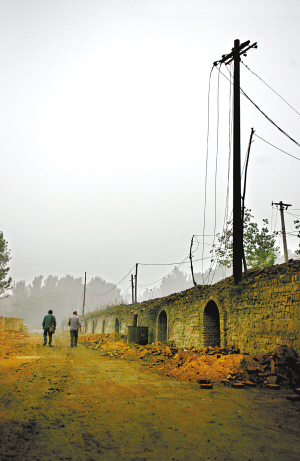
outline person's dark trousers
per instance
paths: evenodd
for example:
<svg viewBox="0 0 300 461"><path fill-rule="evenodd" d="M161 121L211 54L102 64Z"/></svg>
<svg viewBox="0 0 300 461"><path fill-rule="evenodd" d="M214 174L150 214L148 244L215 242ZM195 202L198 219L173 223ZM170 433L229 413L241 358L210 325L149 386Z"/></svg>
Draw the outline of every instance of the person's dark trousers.
<svg viewBox="0 0 300 461"><path fill-rule="evenodd" d="M70 330L71 343L71 347L75 346L76 348L77 346L78 334L78 330Z"/></svg>
<svg viewBox="0 0 300 461"><path fill-rule="evenodd" d="M44 343L47 343L47 333L49 336L49 346L51 346L52 340L52 333L49 332L49 328L45 328L47 329L44 329Z"/></svg>

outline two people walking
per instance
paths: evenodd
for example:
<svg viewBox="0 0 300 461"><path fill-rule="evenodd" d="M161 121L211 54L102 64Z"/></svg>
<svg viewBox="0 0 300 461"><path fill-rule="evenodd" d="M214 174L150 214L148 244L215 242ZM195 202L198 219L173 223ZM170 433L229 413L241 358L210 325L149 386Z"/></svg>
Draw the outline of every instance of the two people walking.
<svg viewBox="0 0 300 461"><path fill-rule="evenodd" d="M52 310L49 310L47 315L44 318L42 324L44 331L44 342L43 346L47 344L47 337L49 337L49 346L52 347L52 336L55 330L56 326L56 320ZM77 311L74 311L72 316L69 319L68 324L70 328L71 347L77 347L78 335L78 331L82 329L81 323L80 319L77 314Z"/></svg>

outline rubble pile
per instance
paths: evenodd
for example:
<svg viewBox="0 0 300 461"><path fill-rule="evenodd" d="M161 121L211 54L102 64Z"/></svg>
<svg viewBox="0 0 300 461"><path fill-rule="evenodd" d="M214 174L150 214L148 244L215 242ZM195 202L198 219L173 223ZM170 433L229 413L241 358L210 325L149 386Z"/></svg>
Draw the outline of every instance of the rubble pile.
<svg viewBox="0 0 300 461"><path fill-rule="evenodd" d="M300 359L293 348L286 346L278 346L274 351L254 357L240 353L239 349L232 347L205 347L202 351L192 347L188 349L180 348L171 343L164 343L158 342L142 346L133 343L127 344L125 335L112 333L110 334L85 334L80 337L80 342L94 350L98 350L101 355L130 360L137 360L144 366L161 374L183 380L188 380L198 382L205 380L232 384L244 382L248 385L269 386L287 386L295 388L300 385Z"/></svg>
<svg viewBox="0 0 300 461"><path fill-rule="evenodd" d="M146 367L161 374L174 377L177 379L184 380L196 381L200 379L208 379L217 382L224 378L231 372L237 375L241 361L246 357L233 347L224 348L214 347L207 347L202 350L198 350L192 347L188 349L180 348L171 343L167 343L158 342L142 346L132 343L127 345L126 336L114 333L111 334L87 334L80 336L80 342L94 350L98 350L101 355L130 360L137 360L141 362L141 365Z"/></svg>
<svg viewBox="0 0 300 461"><path fill-rule="evenodd" d="M242 380L248 380L259 385L276 385L289 386L294 388L300 385L300 358L294 349L285 345L277 346L274 351L254 357L255 363L250 365L246 363L241 363L241 370L234 376L228 377L229 379Z"/></svg>
<svg viewBox="0 0 300 461"><path fill-rule="evenodd" d="M115 333L103 334L85 334L79 336L78 342L84 344L89 347L93 350L99 350L101 353L101 355L105 355L118 357L122 355L127 348L126 335L122 335L114 332Z"/></svg>

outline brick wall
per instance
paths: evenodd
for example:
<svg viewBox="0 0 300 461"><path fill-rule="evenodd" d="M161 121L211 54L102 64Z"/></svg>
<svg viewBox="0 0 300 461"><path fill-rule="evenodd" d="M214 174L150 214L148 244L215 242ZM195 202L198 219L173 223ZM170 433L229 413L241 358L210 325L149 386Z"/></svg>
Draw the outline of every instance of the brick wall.
<svg viewBox="0 0 300 461"><path fill-rule="evenodd" d="M120 333L127 334L127 326L134 325L134 316L137 315L137 325L149 327L149 343L166 338L180 347L193 347L202 348L208 345L233 346L239 347L241 351L253 354L261 353L274 349L277 345L286 344L291 346L300 354L300 261L290 261L289 263L262 270L252 271L236 288L231 277L211 286L197 286L183 292L133 305L111 307L105 310L87 314L83 319L86 332L102 333L105 321L105 333L116 331L116 321L118 321Z"/></svg>
<svg viewBox="0 0 300 461"><path fill-rule="evenodd" d="M6 331L11 330L9 331L27 332L27 325L23 325L23 319L16 318L12 318L0 317L0 331Z"/></svg>

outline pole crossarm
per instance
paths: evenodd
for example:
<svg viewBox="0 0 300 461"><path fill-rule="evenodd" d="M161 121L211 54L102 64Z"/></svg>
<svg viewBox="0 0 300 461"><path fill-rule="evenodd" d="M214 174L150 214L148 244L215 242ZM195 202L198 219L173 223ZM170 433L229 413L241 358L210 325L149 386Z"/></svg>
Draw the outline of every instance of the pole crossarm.
<svg viewBox="0 0 300 461"><path fill-rule="evenodd" d="M281 202L278 203L272 202L272 207L273 205L285 207L286 208L283 208L287 210L288 208L289 207L293 205L289 204L285 204Z"/></svg>
<svg viewBox="0 0 300 461"><path fill-rule="evenodd" d="M257 49L258 46L256 42L251 45L250 44L250 40L248 40L240 45L238 50L239 54L239 56L246 56L247 51L253 48ZM226 65L233 61L234 59L234 53L235 49L232 49L232 52L226 55L222 55L222 59L213 63L214 67L220 64L224 64Z"/></svg>
<svg viewBox="0 0 300 461"><path fill-rule="evenodd" d="M285 261L287 264L288 260L288 253L286 237L285 225L284 218L284 209L287 210L289 206L293 206L290 204L285 204L281 201L278 203L276 203L272 202L272 206L274 205L279 206L280 213L281 217L281 221L282 233L283 241L284 253Z"/></svg>

